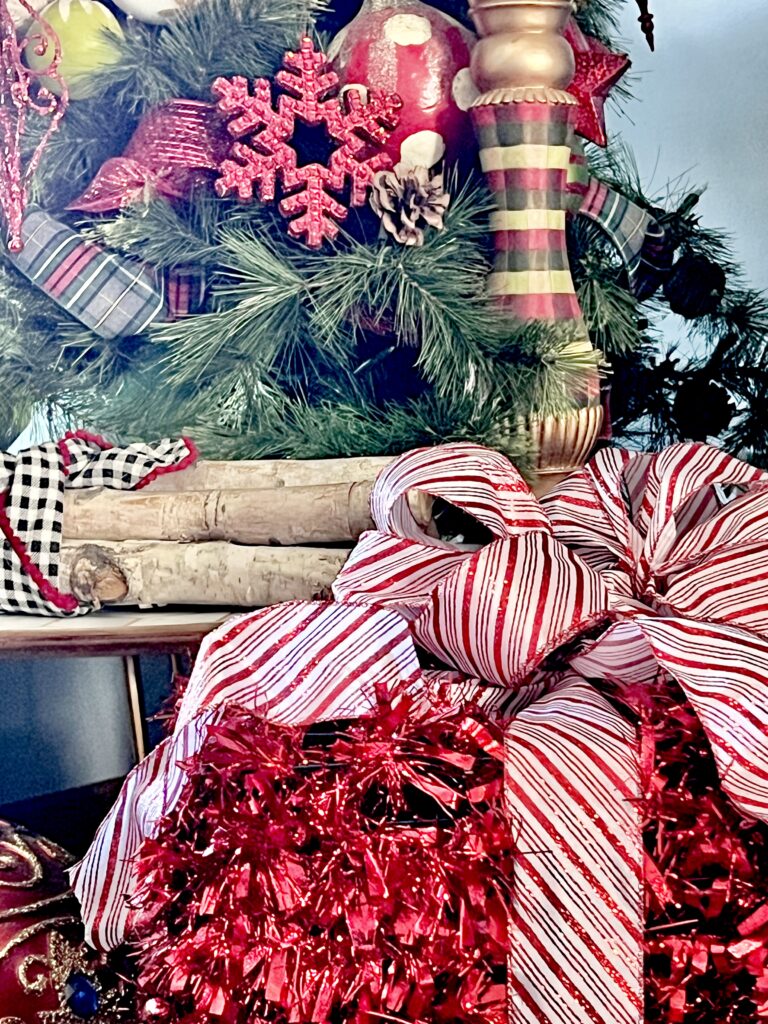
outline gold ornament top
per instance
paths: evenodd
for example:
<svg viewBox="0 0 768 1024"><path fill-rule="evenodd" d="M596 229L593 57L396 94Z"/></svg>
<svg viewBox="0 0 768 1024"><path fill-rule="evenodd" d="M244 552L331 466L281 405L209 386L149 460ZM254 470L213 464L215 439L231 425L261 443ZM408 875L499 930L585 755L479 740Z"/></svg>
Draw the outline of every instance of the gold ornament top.
<svg viewBox="0 0 768 1024"><path fill-rule="evenodd" d="M571 15L572 7L570 0L470 0L470 12L480 38L472 54L471 70L475 84L483 93L494 94L494 99L481 98L480 102L519 102L525 99L527 89L544 102L568 102L565 91L572 81L575 73L575 62L572 48L562 35Z"/></svg>

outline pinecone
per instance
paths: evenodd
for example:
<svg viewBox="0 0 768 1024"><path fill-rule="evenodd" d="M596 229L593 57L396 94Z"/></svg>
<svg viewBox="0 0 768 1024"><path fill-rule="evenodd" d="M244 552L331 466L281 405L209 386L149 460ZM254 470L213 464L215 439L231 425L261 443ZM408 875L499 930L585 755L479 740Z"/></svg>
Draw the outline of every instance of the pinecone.
<svg viewBox="0 0 768 1024"><path fill-rule="evenodd" d="M407 171L401 176L395 171L379 171L373 178L370 204L379 217L384 228L401 244L419 246L423 244L425 227L430 226L438 230L444 228L443 219L450 202L450 196L443 189L443 175L439 173L431 176L425 167L417 167Z"/></svg>

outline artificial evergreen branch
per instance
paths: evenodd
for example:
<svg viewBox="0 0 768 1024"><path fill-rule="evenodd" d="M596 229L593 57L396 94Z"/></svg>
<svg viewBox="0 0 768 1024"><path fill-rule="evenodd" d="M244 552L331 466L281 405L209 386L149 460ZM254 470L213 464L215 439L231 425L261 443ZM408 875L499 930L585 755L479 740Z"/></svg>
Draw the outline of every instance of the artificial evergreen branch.
<svg viewBox="0 0 768 1024"><path fill-rule="evenodd" d="M295 46L297 39L311 27L312 17L325 7L319 0L209 0L204 5L194 4L184 5L165 26L154 28L135 21L126 24L124 39L120 42L121 60L99 71L99 91L120 108L135 112L146 110L166 100L177 98L211 100L210 84L218 76L244 75L250 78L272 75L281 65L285 50Z"/></svg>
<svg viewBox="0 0 768 1024"><path fill-rule="evenodd" d="M621 11L627 0L576 0L575 7L575 15L584 32L608 42L615 38L619 28Z"/></svg>

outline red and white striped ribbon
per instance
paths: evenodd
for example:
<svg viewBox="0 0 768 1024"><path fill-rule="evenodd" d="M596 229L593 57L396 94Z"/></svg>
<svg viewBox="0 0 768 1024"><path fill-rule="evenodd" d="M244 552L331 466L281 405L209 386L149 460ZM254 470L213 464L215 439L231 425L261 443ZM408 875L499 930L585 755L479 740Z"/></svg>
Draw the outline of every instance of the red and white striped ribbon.
<svg viewBox="0 0 768 1024"><path fill-rule="evenodd" d="M425 479L445 449L409 453L390 467L373 492L379 530L364 536L333 588L338 600L378 601L381 595L408 615L418 642L450 664L490 681L520 687L551 653L605 619L607 628L597 642L582 645L569 664L583 676L627 683L649 682L664 671L680 682L708 733L726 792L744 812L768 820L768 648L762 635L768 629L768 475L705 445L677 445L655 456L607 449L536 506L547 517L543 524L530 495L518 503L520 475L495 461L485 480L493 501L506 501L506 513L490 523L484 505L470 489L455 488L449 500L488 524L497 539L478 553L450 553L409 524L402 530L389 511L407 509L407 485L447 498L442 472ZM571 680L565 692L555 689L518 712L507 731L510 809L519 816L521 839L539 852L521 859L516 928L511 955L511 1021L586 1022L642 1020L640 841L633 794L638 795L634 741L623 722L591 686ZM472 456L474 474L483 454L469 446L451 446L451 457ZM532 523L527 529L508 529L505 523ZM564 913L563 889L574 898Z"/></svg>
<svg viewBox="0 0 768 1024"><path fill-rule="evenodd" d="M635 1024L643 1019L642 957L642 860L637 813L640 790L633 729L594 688L574 674L569 676L515 717L505 735L508 810L519 824L510 943L509 1020L515 1024L579 1024L589 1021Z"/></svg>
<svg viewBox="0 0 768 1024"><path fill-rule="evenodd" d="M458 702L479 695L490 712L510 720L506 731L509 809L519 826L520 864L516 886L510 986L510 1024L638 1024L642 1019L641 839L637 805L639 772L634 732L586 678L638 684L669 672L683 686L709 736L726 791L745 812L768 820L768 475L703 445L680 445L654 456L606 450L539 504L505 458L476 446L463 444L411 452L388 467L377 482L372 504L379 529L364 535L335 584L336 605L289 604L235 620L209 639L202 651L173 737L136 771L74 878L91 938L103 946L115 945L130 924L122 896L133 890L130 859L185 783L178 761L198 746L212 715L229 701L245 704L278 721L304 722L363 713L372 706L371 684L400 682L428 697L432 684L449 682ZM479 552L465 552L424 534L410 511L407 493L415 488L446 499L485 523L495 539ZM465 677L420 671L410 636ZM546 658L566 644L571 672L546 672Z"/></svg>
<svg viewBox="0 0 768 1024"><path fill-rule="evenodd" d="M174 733L133 770L85 857L70 873L74 890L81 904L87 939L98 948L110 949L120 944L130 932L131 911L127 900L135 889L134 859L144 839L151 835L163 817L172 811L187 779L180 764L201 748L208 728L228 703L250 708L279 723L296 724L361 716L375 707L374 686L411 688L421 684L421 671L413 643L403 619L393 613L367 606L344 606L325 603L294 602L234 618L205 639L183 699Z"/></svg>

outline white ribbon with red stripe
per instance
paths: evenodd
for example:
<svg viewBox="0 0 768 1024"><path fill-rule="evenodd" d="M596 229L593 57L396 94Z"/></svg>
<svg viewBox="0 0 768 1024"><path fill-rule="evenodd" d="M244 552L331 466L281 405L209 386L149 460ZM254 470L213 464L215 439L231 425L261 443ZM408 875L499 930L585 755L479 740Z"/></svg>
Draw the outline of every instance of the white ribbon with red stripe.
<svg viewBox="0 0 768 1024"><path fill-rule="evenodd" d="M131 923L124 899L133 889L132 858L161 815L171 810L186 780L178 762L200 746L208 725L230 701L251 707L277 721L295 723L361 714L372 708L374 682L428 691L435 680L453 682L456 701L475 699L506 720L508 806L518 826L519 857L510 959L510 1019L513 1024L638 1024L642 1019L642 896L639 769L634 731L587 678L641 683L667 671L680 682L707 730L726 790L737 805L761 819L768 813L768 475L703 445L680 445L654 456L606 450L539 504L504 457L471 444L410 452L383 471L373 494L373 511L379 530L365 534L335 584L336 605L294 603L241 617L207 639L193 674L174 735L130 776L119 801L73 878L90 938L100 946L115 946ZM463 508L489 528L495 540L477 552L465 552L424 534L409 511L408 491L423 490ZM420 644L466 676L421 672L405 621ZM546 674L541 662L570 641L570 671Z"/></svg>
<svg viewBox="0 0 768 1024"><path fill-rule="evenodd" d="M768 475L704 445L677 445L655 456L607 449L539 504L504 459L469 444L410 453L383 471L373 495L377 531L365 534L334 586L336 599L389 605L406 616L420 645L451 665L482 679L525 690L548 655L604 622L605 629L596 641L584 641L570 658L571 672L517 714L507 729L509 810L520 821L520 855L510 967L511 1021L579 1024L642 1021L641 843L637 815L639 776L634 737L628 725L585 678L644 683L667 671L682 685L710 739L725 791L746 814L768 818ZM460 552L423 534L410 514L406 493L413 488L446 499L488 526L495 539L476 553Z"/></svg>

